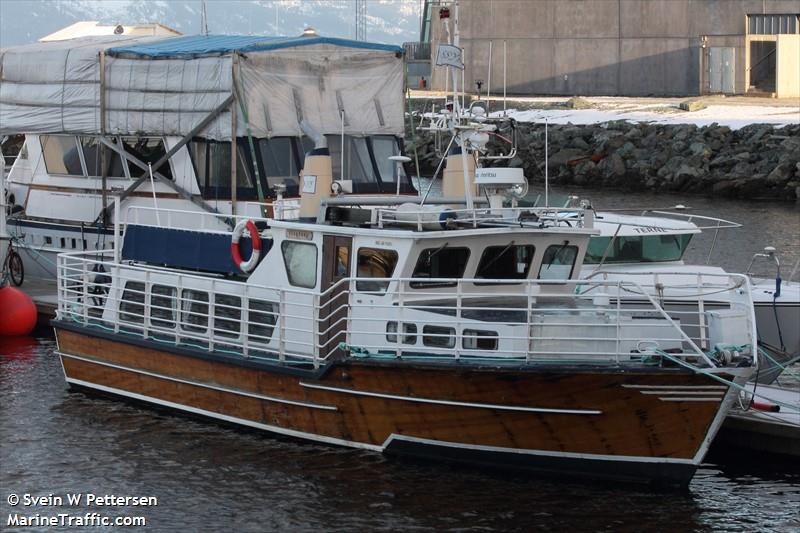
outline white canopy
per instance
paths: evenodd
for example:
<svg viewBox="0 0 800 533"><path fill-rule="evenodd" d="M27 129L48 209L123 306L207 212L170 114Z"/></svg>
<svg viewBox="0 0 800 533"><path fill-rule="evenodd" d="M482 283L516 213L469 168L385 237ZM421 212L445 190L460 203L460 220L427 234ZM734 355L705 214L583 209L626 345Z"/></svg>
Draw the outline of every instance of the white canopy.
<svg viewBox="0 0 800 533"><path fill-rule="evenodd" d="M319 37L279 38L243 36L132 37L102 36L33 44L0 50L0 134L25 133L101 133L101 95L100 52L105 51L105 133L114 134L186 135L234 92L240 94L242 106L237 104L237 137L250 133L256 137L301 135L300 122L304 120L321 134L341 133L342 121L340 110L344 110L344 133L349 134L403 134L403 60L399 47ZM229 107L197 135L218 140L230 139L232 120ZM232 79L239 80L235 92Z"/></svg>

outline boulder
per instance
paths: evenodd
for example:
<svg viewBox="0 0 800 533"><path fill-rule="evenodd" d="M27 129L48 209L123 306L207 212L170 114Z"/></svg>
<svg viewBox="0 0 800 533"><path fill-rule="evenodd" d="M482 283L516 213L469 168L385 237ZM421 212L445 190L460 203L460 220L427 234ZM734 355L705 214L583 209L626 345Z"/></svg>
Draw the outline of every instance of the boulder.
<svg viewBox="0 0 800 533"><path fill-rule="evenodd" d="M690 153L694 155L700 155L706 158L710 157L712 152L709 147L705 144L701 142L693 142L689 147Z"/></svg>
<svg viewBox="0 0 800 533"><path fill-rule="evenodd" d="M598 169L604 177L622 178L626 172L625 164L621 156L616 153L614 153L605 158L597 165Z"/></svg>
<svg viewBox="0 0 800 533"><path fill-rule="evenodd" d="M589 109L594 107L590 102L583 98L579 97L572 97L565 103L565 107L572 109Z"/></svg>
<svg viewBox="0 0 800 533"><path fill-rule="evenodd" d="M552 169L560 167L572 162L588 156L588 154L583 150L566 148L568 149L562 149L555 153L549 156L548 163L548 167Z"/></svg>
<svg viewBox="0 0 800 533"><path fill-rule="evenodd" d="M792 176L794 168L793 163L785 162L777 165L766 177L766 181L771 184L783 184L789 181Z"/></svg>
<svg viewBox="0 0 800 533"><path fill-rule="evenodd" d="M693 99L689 99L684 101L679 104L679 108L682 110L692 112L701 110L706 108L707 106L701 101Z"/></svg>

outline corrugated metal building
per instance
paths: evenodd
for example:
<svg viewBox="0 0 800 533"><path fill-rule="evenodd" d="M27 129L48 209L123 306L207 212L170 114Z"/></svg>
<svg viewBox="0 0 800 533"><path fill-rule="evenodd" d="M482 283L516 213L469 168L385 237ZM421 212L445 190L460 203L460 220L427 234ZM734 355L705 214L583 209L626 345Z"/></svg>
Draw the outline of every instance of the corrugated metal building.
<svg viewBox="0 0 800 533"><path fill-rule="evenodd" d="M750 92L772 93L778 96L800 97L800 0L459 0L461 43L465 53L467 87L474 90L477 79L488 83L491 62L491 92L502 91L504 41L507 52L507 86L509 94L618 95L691 95L711 93L743 94ZM423 41L430 39L435 47L443 34L437 11L441 5L451 5L451 17L456 16L451 1L426 1L423 19ZM433 68L432 87L444 89L443 68Z"/></svg>

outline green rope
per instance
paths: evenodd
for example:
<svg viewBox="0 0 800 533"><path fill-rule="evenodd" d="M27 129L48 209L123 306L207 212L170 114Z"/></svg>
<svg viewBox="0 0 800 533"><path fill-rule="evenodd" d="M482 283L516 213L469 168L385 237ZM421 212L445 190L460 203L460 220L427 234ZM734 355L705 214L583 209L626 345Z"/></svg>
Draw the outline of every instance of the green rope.
<svg viewBox="0 0 800 533"><path fill-rule="evenodd" d="M717 381L736 389L751 395L765 400L771 403L794 411L798 411L798 406L779 401L748 390L747 388L732 381L728 380L708 371L690 364L666 352L656 349L655 352L664 357L674 362L699 374L705 375Z"/></svg>
<svg viewBox="0 0 800 533"><path fill-rule="evenodd" d="M772 357L770 356L768 352L760 347L758 347L758 352L768 360L777 366L782 369L782 371L790 375L796 379L800 380L800 375L796 374L792 371L786 366L782 364ZM789 363L790 364L796 361L800 360L800 356L799 356L792 359Z"/></svg>

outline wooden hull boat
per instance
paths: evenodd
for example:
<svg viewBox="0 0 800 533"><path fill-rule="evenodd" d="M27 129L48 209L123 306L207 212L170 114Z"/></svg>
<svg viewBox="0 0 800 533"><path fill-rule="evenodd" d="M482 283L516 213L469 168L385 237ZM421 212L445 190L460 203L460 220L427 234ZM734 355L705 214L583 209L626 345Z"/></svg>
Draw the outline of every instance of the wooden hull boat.
<svg viewBox="0 0 800 533"><path fill-rule="evenodd" d="M679 368L553 365L485 364L481 365L352 358L318 367L294 368L200 350L163 345L55 321L59 350L68 384L285 435L383 452L529 469L545 473L673 486L687 485L738 392L706 376ZM738 382L746 381L752 368L730 370Z"/></svg>

